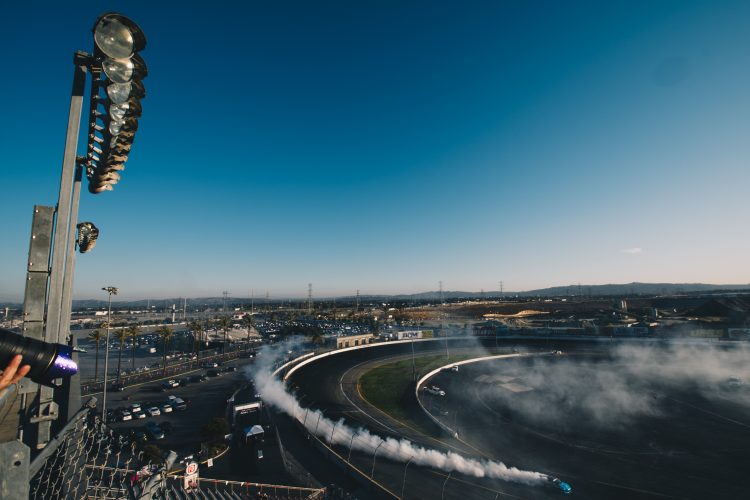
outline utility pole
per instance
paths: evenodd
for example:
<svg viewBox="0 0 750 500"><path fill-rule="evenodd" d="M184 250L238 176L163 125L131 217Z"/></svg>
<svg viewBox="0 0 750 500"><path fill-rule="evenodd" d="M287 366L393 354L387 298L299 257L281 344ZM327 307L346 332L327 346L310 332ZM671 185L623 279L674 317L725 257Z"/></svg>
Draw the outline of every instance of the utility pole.
<svg viewBox="0 0 750 500"><path fill-rule="evenodd" d="M228 291L224 291L222 292L223 298L222 312L226 312L227 299L228 299L229 292Z"/></svg>
<svg viewBox="0 0 750 500"><path fill-rule="evenodd" d="M360 291L361 290L357 289L356 294L356 305L355 312L359 312L360 302Z"/></svg>
<svg viewBox="0 0 750 500"><path fill-rule="evenodd" d="M308 297L307 310L308 316L312 316L312 283L308 283Z"/></svg>
<svg viewBox="0 0 750 500"><path fill-rule="evenodd" d="M443 281L439 281L439 296L440 304L442 304L444 302L443 297Z"/></svg>
<svg viewBox="0 0 750 500"><path fill-rule="evenodd" d="M108 364L109 351L110 331L112 326L111 323L111 305L112 295L117 295L119 291L117 287L108 286L101 289L108 293L108 316L106 332L105 347L104 377L103 384L102 411L102 421L105 425L107 422L106 406L107 392Z"/></svg>
<svg viewBox="0 0 750 500"><path fill-rule="evenodd" d="M502 280L498 282L499 286L500 296L501 300L503 297L503 287L504 283Z"/></svg>

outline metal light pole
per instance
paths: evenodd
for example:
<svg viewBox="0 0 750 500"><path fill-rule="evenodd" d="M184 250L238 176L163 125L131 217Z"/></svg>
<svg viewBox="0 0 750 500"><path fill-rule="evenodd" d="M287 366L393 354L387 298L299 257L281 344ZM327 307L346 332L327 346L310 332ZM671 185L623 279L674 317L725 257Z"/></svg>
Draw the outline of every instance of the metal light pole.
<svg viewBox="0 0 750 500"><path fill-rule="evenodd" d="M374 477L374 474L376 462L376 459L377 453L379 449L385 441L381 441L376 448L374 452L373 459L373 463L371 473L371 479L375 478Z"/></svg>
<svg viewBox="0 0 750 500"><path fill-rule="evenodd" d="M116 295L118 292L118 288L109 286L101 289L107 292L109 297L108 300L108 315L105 345L105 362L104 369L103 390L102 413L102 421L105 425L107 422L106 408L107 394L108 364L109 344L111 324L111 304L112 294Z"/></svg>
<svg viewBox="0 0 750 500"><path fill-rule="evenodd" d="M316 436L317 436L318 427L321 419L324 413L324 412L321 408L320 412L319 417L317 421L315 430L313 434Z"/></svg>
<svg viewBox="0 0 750 500"><path fill-rule="evenodd" d="M353 432L351 437L348 455L347 460L348 463L351 463L351 457L353 442L355 435Z"/></svg>
<svg viewBox="0 0 750 500"><path fill-rule="evenodd" d="M332 445L333 445L333 437L334 433L337 423L338 422L334 422L331 434L329 441L329 444Z"/></svg>
<svg viewBox="0 0 750 500"><path fill-rule="evenodd" d="M410 457L405 466L403 480L401 496L401 500L403 500L404 497L406 480L407 469L409 465L412 461L414 457L412 457L414 456Z"/></svg>
<svg viewBox="0 0 750 500"><path fill-rule="evenodd" d="M444 500L444 495L445 487L451 476L452 472L451 470L448 475L446 479L443 484L442 489L441 496L441 500Z"/></svg>

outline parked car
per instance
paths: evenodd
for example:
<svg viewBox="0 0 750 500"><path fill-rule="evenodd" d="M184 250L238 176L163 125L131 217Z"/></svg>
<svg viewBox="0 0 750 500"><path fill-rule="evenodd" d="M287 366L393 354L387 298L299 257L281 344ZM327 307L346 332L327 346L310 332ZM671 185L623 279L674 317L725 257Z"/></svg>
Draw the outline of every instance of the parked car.
<svg viewBox="0 0 750 500"><path fill-rule="evenodd" d="M122 410L119 415L120 422L121 421L128 421L132 420L133 416L130 412L126 410Z"/></svg>
<svg viewBox="0 0 750 500"><path fill-rule="evenodd" d="M180 386L180 384L177 380L171 379L166 381L162 382L161 387L161 391L165 392L169 390Z"/></svg>
<svg viewBox="0 0 750 500"><path fill-rule="evenodd" d="M158 440L163 439L165 435L162 429L154 422L149 422L145 424L144 429L149 437L154 440Z"/></svg>
<svg viewBox="0 0 750 500"><path fill-rule="evenodd" d="M161 410L164 413L169 413L173 411L173 407L172 407L171 403L166 403L162 405Z"/></svg>
<svg viewBox="0 0 750 500"><path fill-rule="evenodd" d="M129 410L134 413L143 411L142 410L141 405L140 403L133 403L129 405Z"/></svg>
<svg viewBox="0 0 750 500"><path fill-rule="evenodd" d="M159 408L154 406L155 407L149 407L147 411L149 415L153 417L162 415Z"/></svg>

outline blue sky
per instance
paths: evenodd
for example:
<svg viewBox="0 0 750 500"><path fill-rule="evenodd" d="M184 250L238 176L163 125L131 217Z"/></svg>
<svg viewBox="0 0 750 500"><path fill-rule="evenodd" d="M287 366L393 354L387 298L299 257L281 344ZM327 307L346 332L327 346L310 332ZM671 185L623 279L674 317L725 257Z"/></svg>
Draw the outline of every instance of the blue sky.
<svg viewBox="0 0 750 500"><path fill-rule="evenodd" d="M127 169L113 192L82 196L80 220L92 220L102 231L95 251L77 258L76 298L99 297L102 285L119 285L123 298L178 296L250 295L303 296L311 281L316 295L413 292L435 289L440 279L447 290L495 290L500 279L510 291L557 285L640 281L750 283L750 234L747 230L750 144L750 3L743 1L544 2L499 0L468 2L267 2L127 2L15 3L5 8L5 76L0 83L5 100L0 143L5 165L0 174L0 211L5 230L0 247L0 300L22 297L32 206L56 203L74 49L92 50L91 25L103 10L121 11L139 23L149 39L143 56L149 66L143 115Z"/></svg>

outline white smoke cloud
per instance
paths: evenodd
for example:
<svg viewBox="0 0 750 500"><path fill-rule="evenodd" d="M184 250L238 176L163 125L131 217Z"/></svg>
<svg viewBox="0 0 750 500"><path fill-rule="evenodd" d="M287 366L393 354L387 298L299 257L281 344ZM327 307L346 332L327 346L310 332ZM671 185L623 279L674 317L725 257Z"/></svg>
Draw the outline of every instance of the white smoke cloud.
<svg viewBox="0 0 750 500"><path fill-rule="evenodd" d="M469 476L499 479L533 485L545 482L547 478L545 474L507 466L501 462L468 458L454 452L443 452L418 446L407 439L383 438L363 428L352 428L342 419L335 421L324 416L320 411L303 408L292 394L288 392L282 382L273 377L268 367L273 356L264 355L266 366L251 367L247 372L264 402L273 406L303 424L306 429L329 443L372 454L378 448L378 456L401 462L405 462L411 459L414 464L433 468L448 472L459 472Z"/></svg>
<svg viewBox="0 0 750 500"><path fill-rule="evenodd" d="M626 248L621 250L620 249L621 253L632 254L641 254L643 251L643 249L639 247L634 247L630 248Z"/></svg>
<svg viewBox="0 0 750 500"><path fill-rule="evenodd" d="M664 400L658 396L664 388L675 387L696 391L708 399L723 397L722 386L731 376L747 380L750 376L747 361L750 355L747 348L726 349L699 344L663 347L627 345L611 350L611 359L606 361L565 358L537 358L520 365L506 363L493 365L493 373L507 377L534 390L520 394L492 385L476 383L482 397L490 397L526 421L550 426L560 430L596 428L603 429L625 428L638 418L645 416L665 416L668 412L664 406ZM737 404L750 404L745 391L737 391L731 395Z"/></svg>

